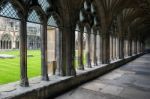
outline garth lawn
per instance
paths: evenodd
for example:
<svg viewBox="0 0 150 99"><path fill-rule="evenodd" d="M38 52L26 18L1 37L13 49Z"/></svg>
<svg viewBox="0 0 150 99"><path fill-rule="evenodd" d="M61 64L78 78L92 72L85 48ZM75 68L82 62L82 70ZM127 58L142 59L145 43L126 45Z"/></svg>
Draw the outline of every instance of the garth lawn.
<svg viewBox="0 0 150 99"><path fill-rule="evenodd" d="M15 55L15 58L10 59L6 58L8 59L4 59L0 58L0 86L1 84L5 84L7 83L16 81L20 80L20 54L18 49L18 51L16 50L14 51L0 51L0 54L2 54ZM40 50L29 50L27 51L28 55L33 55L33 57L28 57L27 60L28 72L28 76L29 78L37 76L39 76L41 72L41 59Z"/></svg>
<svg viewBox="0 0 150 99"><path fill-rule="evenodd" d="M0 51L0 54L14 55L15 57L16 58L8 59L9 58L4 59L0 58L0 85L3 84L20 80L20 55L19 50L13 50L11 51ZM28 75L28 77L31 78L36 76L40 76L41 74L41 54L40 50L29 50L27 51L28 55L32 55L32 57L28 57L27 60L27 65L28 71L27 69ZM75 63L76 68L78 68L78 61L77 56L78 54L76 50L76 54ZM83 62L84 66L86 63L86 59L85 54L84 52Z"/></svg>

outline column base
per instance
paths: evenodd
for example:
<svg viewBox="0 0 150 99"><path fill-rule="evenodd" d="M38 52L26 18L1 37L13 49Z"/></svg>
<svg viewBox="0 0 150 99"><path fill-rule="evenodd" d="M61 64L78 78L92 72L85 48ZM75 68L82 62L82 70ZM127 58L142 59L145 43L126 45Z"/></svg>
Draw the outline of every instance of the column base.
<svg viewBox="0 0 150 99"><path fill-rule="evenodd" d="M60 76L65 76L65 74L64 74L62 69L60 70L61 69L56 69L55 74L55 75Z"/></svg>
<svg viewBox="0 0 150 99"><path fill-rule="evenodd" d="M76 76L76 71L77 70L73 69L71 71L71 76Z"/></svg>
<svg viewBox="0 0 150 99"><path fill-rule="evenodd" d="M49 81L49 79L48 75L44 76L42 78L43 81Z"/></svg>
<svg viewBox="0 0 150 99"><path fill-rule="evenodd" d="M82 65L80 65L78 69L79 70L84 70L84 66Z"/></svg>
<svg viewBox="0 0 150 99"><path fill-rule="evenodd" d="M27 79L25 80L20 81L20 86L23 87L29 87L29 83Z"/></svg>
<svg viewBox="0 0 150 99"><path fill-rule="evenodd" d="M88 60L87 67L88 68L92 68L91 62L89 61Z"/></svg>

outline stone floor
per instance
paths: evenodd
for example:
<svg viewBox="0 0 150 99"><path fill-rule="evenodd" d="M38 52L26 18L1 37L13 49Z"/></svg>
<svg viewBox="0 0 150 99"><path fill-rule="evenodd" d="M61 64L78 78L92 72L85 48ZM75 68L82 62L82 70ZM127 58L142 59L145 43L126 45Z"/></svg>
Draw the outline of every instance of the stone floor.
<svg viewBox="0 0 150 99"><path fill-rule="evenodd" d="M150 54L147 54L143 56L121 67L111 72L96 79L83 85L82 85L75 89L71 90L71 91L64 94L55 98L56 99L150 99Z"/></svg>

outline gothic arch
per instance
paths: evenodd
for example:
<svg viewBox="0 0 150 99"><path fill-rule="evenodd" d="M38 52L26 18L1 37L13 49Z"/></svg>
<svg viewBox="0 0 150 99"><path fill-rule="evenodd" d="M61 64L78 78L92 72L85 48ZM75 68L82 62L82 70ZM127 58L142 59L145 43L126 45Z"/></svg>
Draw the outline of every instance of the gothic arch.
<svg viewBox="0 0 150 99"><path fill-rule="evenodd" d="M3 6L4 6L9 3L11 4L13 8L17 11L16 14L18 15L19 19L22 19L23 17L23 13L24 15L25 10L22 4L17 0L8 0L10 1L6 0L2 0L0 3L0 7ZM1 7L0 9L1 11ZM6 15L5 17L7 17ZM10 16L9 18L11 18Z"/></svg>
<svg viewBox="0 0 150 99"><path fill-rule="evenodd" d="M39 18L39 21L41 22L37 22L38 23L43 24L45 21L46 23L46 15L42 8L40 8L42 7L37 5L35 6L36 5L29 7L28 11L27 9L28 15L28 19L29 17L29 16L34 10L36 12ZM33 23L35 23L37 23L36 22L34 22L30 21Z"/></svg>
<svg viewBox="0 0 150 99"><path fill-rule="evenodd" d="M49 20L50 17L53 17L56 22L57 27L61 28L62 26L62 20L58 13L54 11L51 11L53 12L49 12L51 13L47 15Z"/></svg>

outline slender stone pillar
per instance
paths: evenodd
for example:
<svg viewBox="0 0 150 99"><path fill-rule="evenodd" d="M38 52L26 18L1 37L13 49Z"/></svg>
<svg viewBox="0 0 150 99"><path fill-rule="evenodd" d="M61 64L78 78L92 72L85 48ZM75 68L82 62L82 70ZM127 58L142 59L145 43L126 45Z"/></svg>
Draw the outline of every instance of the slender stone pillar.
<svg viewBox="0 0 150 99"><path fill-rule="evenodd" d="M96 45L97 51L96 55L97 59L97 65L100 65L101 63L101 37L99 31L98 31L97 35L97 39L96 42L97 40Z"/></svg>
<svg viewBox="0 0 150 99"><path fill-rule="evenodd" d="M135 53L136 55L138 51L137 50L137 40L135 40Z"/></svg>
<svg viewBox="0 0 150 99"><path fill-rule="evenodd" d="M104 33L102 36L102 41L101 39L102 43L101 42L102 46L101 44L102 48L101 46L101 52L102 64L105 64L106 62L106 57L105 53L106 55L106 50L105 49L106 43Z"/></svg>
<svg viewBox="0 0 150 99"><path fill-rule="evenodd" d="M100 49L99 55L100 59L99 57L100 64L102 64L102 52L103 54L102 49L102 37L100 33L99 37L100 35L100 41L99 45L100 43L99 47L100 46L99 50Z"/></svg>
<svg viewBox="0 0 150 99"><path fill-rule="evenodd" d="M137 54L139 54L139 41L137 39Z"/></svg>
<svg viewBox="0 0 150 99"><path fill-rule="evenodd" d="M111 50L111 59L113 62L114 58L114 51L113 53L114 47L113 38L113 34L111 37L111 41L110 44L111 42L111 47L113 47L109 50Z"/></svg>
<svg viewBox="0 0 150 99"><path fill-rule="evenodd" d="M112 49L112 36L110 34L110 61L112 61L112 52L113 54Z"/></svg>
<svg viewBox="0 0 150 99"><path fill-rule="evenodd" d="M132 40L130 38L129 43L129 47L130 45L129 50L129 56L132 56Z"/></svg>
<svg viewBox="0 0 150 99"><path fill-rule="evenodd" d="M134 55L133 51L134 53L134 45L133 40L131 40L132 46L131 50L132 48L132 57Z"/></svg>
<svg viewBox="0 0 150 99"><path fill-rule="evenodd" d="M87 62L87 66L88 68L92 68L91 64L90 53L90 49L91 45L90 40L91 36L90 33L88 33L87 42L88 43L87 48L87 56L86 54Z"/></svg>
<svg viewBox="0 0 150 99"><path fill-rule="evenodd" d="M97 66L98 66L97 59L97 54L96 56L97 50L97 46L96 48L97 42L97 33L94 33L94 51L93 49L94 53L93 51L94 54L93 59L94 57L93 62L94 60L94 65Z"/></svg>
<svg viewBox="0 0 150 99"><path fill-rule="evenodd" d="M61 31L62 33L61 28L59 30L57 27L56 32L56 51L55 49L56 53L56 60L57 64L56 71L56 75L61 76L63 76L63 72L62 59L62 35Z"/></svg>
<svg viewBox="0 0 150 99"><path fill-rule="evenodd" d="M77 69L82 70L84 70L83 59L83 31L80 31L78 34L78 41L79 41L78 45L79 43L78 48L78 63L79 61L78 65L79 63L79 68Z"/></svg>
<svg viewBox="0 0 150 99"><path fill-rule="evenodd" d="M94 66L94 35L91 29L90 40L90 55L91 65Z"/></svg>
<svg viewBox="0 0 150 99"><path fill-rule="evenodd" d="M42 28L43 26L42 30L43 30L41 34L41 68L42 80L44 81L48 81L49 80L48 75L48 68L47 55L47 22L46 18L44 22L43 20L43 24Z"/></svg>
<svg viewBox="0 0 150 99"><path fill-rule="evenodd" d="M136 43L134 39L134 55L136 55Z"/></svg>
<svg viewBox="0 0 150 99"><path fill-rule="evenodd" d="M119 40L119 59L124 59L124 41L123 37L120 37Z"/></svg>
<svg viewBox="0 0 150 99"><path fill-rule="evenodd" d="M114 62L115 58L115 40L114 39L115 37L114 36L112 37L113 41L113 55L112 53L113 56L112 58Z"/></svg>
<svg viewBox="0 0 150 99"><path fill-rule="evenodd" d="M21 68L20 73L21 71L20 75L21 74L20 76L21 78L20 85L23 87L28 87L29 85L27 73L27 24L25 19L24 19L22 20L21 20L20 35L20 56L21 54L20 59L20 70Z"/></svg>
<svg viewBox="0 0 150 99"><path fill-rule="evenodd" d="M112 39L111 34L109 38L110 40L110 61L112 61Z"/></svg>
<svg viewBox="0 0 150 99"><path fill-rule="evenodd" d="M119 56L119 41L117 36L116 41L116 57L118 60Z"/></svg>
<svg viewBox="0 0 150 99"><path fill-rule="evenodd" d="M1 39L0 42L0 51L2 47L1 46Z"/></svg>
<svg viewBox="0 0 150 99"><path fill-rule="evenodd" d="M115 53L114 52L115 58L116 61L117 59L117 37L115 35L114 41L115 45L114 51Z"/></svg>

